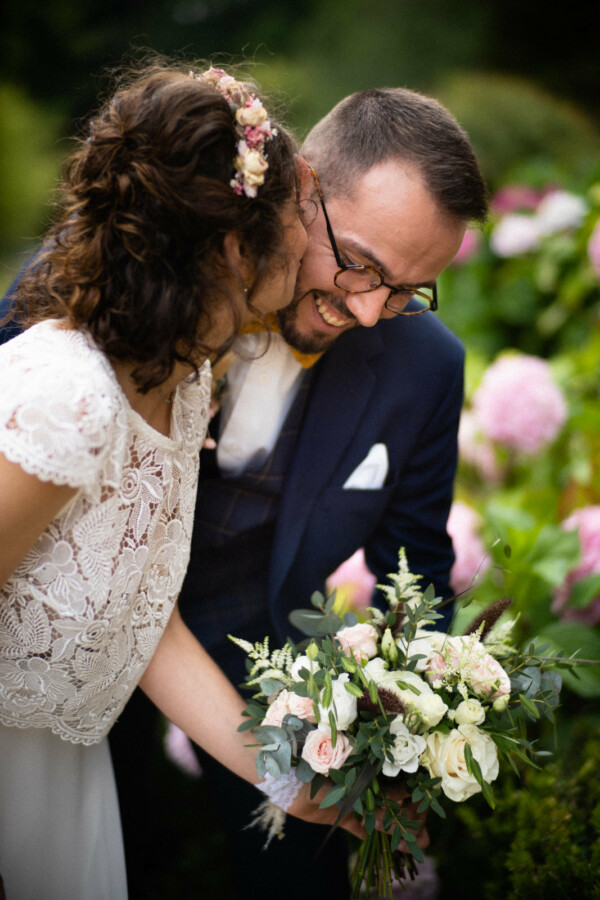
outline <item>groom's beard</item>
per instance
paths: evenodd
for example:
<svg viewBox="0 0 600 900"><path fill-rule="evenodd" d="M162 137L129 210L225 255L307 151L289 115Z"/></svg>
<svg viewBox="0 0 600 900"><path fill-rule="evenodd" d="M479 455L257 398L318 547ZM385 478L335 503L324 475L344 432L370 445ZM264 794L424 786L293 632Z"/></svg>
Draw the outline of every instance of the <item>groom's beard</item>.
<svg viewBox="0 0 600 900"><path fill-rule="evenodd" d="M287 343L300 352L308 354L322 353L327 351L334 342L341 335L337 334L324 334L316 330L307 334L299 330L297 323L300 304L304 301L308 303L314 303L313 291L308 291L292 299L289 305L277 311L277 317L281 333ZM337 309L341 316L348 318L355 318L350 312L331 296L327 296L327 303L332 307ZM341 329L340 333L346 329Z"/></svg>

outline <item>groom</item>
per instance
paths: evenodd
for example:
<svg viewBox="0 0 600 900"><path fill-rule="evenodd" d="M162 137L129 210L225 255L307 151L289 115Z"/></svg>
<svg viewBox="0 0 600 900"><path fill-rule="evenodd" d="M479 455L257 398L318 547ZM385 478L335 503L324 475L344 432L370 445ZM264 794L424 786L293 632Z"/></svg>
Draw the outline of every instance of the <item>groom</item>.
<svg viewBox="0 0 600 900"><path fill-rule="evenodd" d="M486 216L487 193L469 140L448 112L434 100L404 89L364 91L346 98L309 133L301 152L307 163L304 191L315 203L316 215L308 227L308 243L292 304L278 314L279 333L272 334L266 354L263 334L241 335L211 432L218 446L203 453L190 565L179 602L184 620L236 685L244 679L244 654L227 639L229 633L253 642L271 634L271 647L279 646L293 630L287 620L291 609L309 606L311 592L323 589L325 578L360 546L379 583L397 569L398 549L405 546L410 567L447 598L453 554L446 528L455 475L457 426L462 402L463 348L436 317L438 276L454 257L469 221L482 221ZM263 835L243 830L258 802L257 792L203 756L205 778L230 835L236 898L348 900L346 836L338 834L320 851L324 835L317 827L288 819L285 838L262 853ZM143 839L136 827L128 828L129 810L139 808L140 797L129 792L147 738L135 716L145 712L140 693L110 735L122 803L133 897L137 896L134 848Z"/></svg>

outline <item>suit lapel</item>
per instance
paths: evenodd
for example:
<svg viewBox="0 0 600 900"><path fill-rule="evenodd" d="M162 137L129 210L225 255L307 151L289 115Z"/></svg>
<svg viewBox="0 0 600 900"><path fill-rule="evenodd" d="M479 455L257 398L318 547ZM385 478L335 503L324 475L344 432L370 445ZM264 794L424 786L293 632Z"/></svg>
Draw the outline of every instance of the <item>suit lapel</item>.
<svg viewBox="0 0 600 900"><path fill-rule="evenodd" d="M361 421L371 400L376 380L376 358L382 351L382 343L378 329L361 329L338 339L319 363L290 472L284 484L277 521L270 576L270 595L273 599L278 593L293 561L309 517L322 490L332 479L339 462Z"/></svg>

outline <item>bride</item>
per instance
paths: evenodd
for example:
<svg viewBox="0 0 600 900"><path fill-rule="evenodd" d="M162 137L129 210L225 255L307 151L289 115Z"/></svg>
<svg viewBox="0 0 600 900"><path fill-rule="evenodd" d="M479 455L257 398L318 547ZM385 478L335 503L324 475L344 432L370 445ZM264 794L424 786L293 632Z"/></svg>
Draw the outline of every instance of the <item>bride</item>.
<svg viewBox="0 0 600 900"><path fill-rule="evenodd" d="M237 728L244 702L181 621L176 602L188 559L200 447L208 430L211 365L250 317L262 317L290 301L306 238L298 213L295 146L285 130L271 121L255 89L216 69L197 74L161 63L128 76L92 120L67 169L60 212L34 267L21 282L16 304L26 331L0 348L0 793L0 869L8 899L89 900L127 896L118 809L106 735L138 683L169 719L225 765L250 782L257 782L253 753ZM320 811L304 786L289 811L311 821L332 821L336 811Z"/></svg>

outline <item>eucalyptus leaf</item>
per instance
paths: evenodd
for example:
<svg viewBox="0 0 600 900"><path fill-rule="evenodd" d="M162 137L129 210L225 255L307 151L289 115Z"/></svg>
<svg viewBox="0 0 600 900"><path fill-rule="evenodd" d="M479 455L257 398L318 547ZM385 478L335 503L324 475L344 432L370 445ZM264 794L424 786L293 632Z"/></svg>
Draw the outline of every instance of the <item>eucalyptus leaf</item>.
<svg viewBox="0 0 600 900"><path fill-rule="evenodd" d="M301 758L294 770L298 780L304 783L310 783L314 778L316 773L305 760Z"/></svg>
<svg viewBox="0 0 600 900"><path fill-rule="evenodd" d="M337 632L343 625L342 619L336 613L331 613L321 617L319 622L316 625L316 634L320 635Z"/></svg>
<svg viewBox="0 0 600 900"><path fill-rule="evenodd" d="M311 604L318 609L324 608L325 604L325 596L320 592L316 591L312 593L310 600Z"/></svg>
<svg viewBox="0 0 600 900"><path fill-rule="evenodd" d="M310 610L293 610L288 617L291 624L301 632L309 636L314 636L318 635L317 624L322 622L323 618L323 614L319 612Z"/></svg>
<svg viewBox="0 0 600 900"><path fill-rule="evenodd" d="M272 678L266 678L260 681L260 687L262 692L267 696L274 694L282 689L285 685L280 680Z"/></svg>
<svg viewBox="0 0 600 900"><path fill-rule="evenodd" d="M346 789L344 785L337 785L331 789L321 803L319 808L323 809L328 808L334 805L344 797L346 793Z"/></svg>

